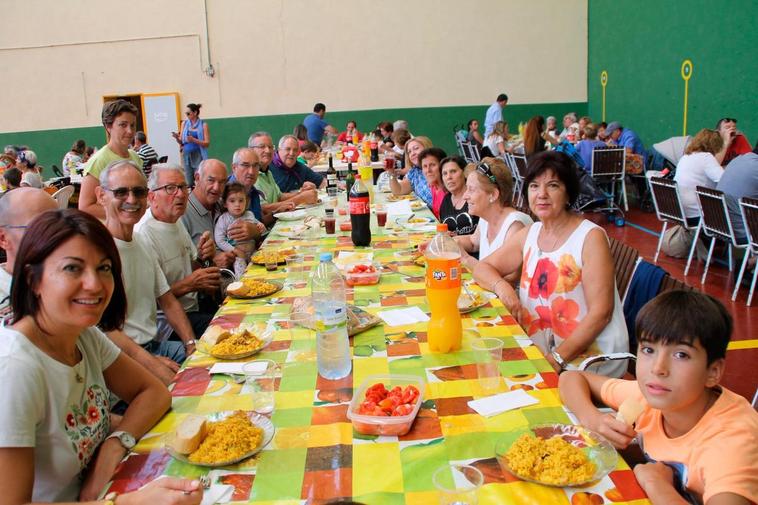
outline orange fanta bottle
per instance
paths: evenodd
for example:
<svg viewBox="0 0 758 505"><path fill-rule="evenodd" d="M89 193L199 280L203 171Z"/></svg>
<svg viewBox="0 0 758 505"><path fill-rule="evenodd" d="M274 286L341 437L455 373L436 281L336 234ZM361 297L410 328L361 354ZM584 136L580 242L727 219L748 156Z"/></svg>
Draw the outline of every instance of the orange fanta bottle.
<svg viewBox="0 0 758 505"><path fill-rule="evenodd" d="M460 294L461 286L460 250L457 244L447 233L447 225L440 223L437 227L437 234L429 244L425 252L427 264L426 275L426 293L431 312L427 335L427 339L430 350L445 353L461 349L462 333L462 325L457 303Z"/></svg>

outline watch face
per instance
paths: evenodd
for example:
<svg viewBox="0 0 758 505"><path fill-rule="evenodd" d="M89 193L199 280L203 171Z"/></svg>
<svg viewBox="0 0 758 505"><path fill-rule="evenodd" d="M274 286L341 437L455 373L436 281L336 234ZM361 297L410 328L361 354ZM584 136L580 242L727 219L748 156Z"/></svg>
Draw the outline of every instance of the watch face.
<svg viewBox="0 0 758 505"><path fill-rule="evenodd" d="M122 444L125 448L130 449L136 445L136 441L134 437L130 434L126 432L121 432L118 437Z"/></svg>

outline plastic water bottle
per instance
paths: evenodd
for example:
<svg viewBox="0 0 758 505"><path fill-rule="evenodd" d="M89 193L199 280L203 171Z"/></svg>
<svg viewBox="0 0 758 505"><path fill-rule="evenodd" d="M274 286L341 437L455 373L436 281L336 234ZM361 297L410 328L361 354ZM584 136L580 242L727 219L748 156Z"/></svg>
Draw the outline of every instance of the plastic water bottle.
<svg viewBox="0 0 758 505"><path fill-rule="evenodd" d="M317 345L317 365L319 374L325 379L334 380L346 377L351 372L351 359L347 326L347 309L344 278L332 261L332 254L327 252L320 255L320 262L313 275L311 283L312 300L315 311L315 321Z"/></svg>

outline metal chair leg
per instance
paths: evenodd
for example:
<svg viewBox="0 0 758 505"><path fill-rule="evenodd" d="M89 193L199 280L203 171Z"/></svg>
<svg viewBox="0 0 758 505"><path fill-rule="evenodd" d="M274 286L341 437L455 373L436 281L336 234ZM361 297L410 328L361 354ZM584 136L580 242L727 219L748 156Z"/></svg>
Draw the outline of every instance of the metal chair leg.
<svg viewBox="0 0 758 505"><path fill-rule="evenodd" d="M747 306L750 306L754 292L756 284L756 280L758 280L758 265L754 270L753 276L747 302Z"/></svg>
<svg viewBox="0 0 758 505"><path fill-rule="evenodd" d="M731 243L729 243L728 246L728 261L729 271L732 272L733 270L733 248Z"/></svg>
<svg viewBox="0 0 758 505"><path fill-rule="evenodd" d="M711 240L708 253L702 278L701 279L701 284L704 284L708 271L710 262L712 257L713 250L715 245L716 238L715 236L710 238Z"/></svg>
<svg viewBox="0 0 758 505"><path fill-rule="evenodd" d="M658 263L657 262L662 245L663 238L667 228L667 222L663 220L663 224L658 242L656 252L654 258L654 263Z"/></svg>
<svg viewBox="0 0 758 505"><path fill-rule="evenodd" d="M740 268L738 276L736 280L736 283L731 300L735 301L737 296L746 267L749 259L751 255L751 251L748 249L745 254L743 261Z"/></svg>
<svg viewBox="0 0 758 505"><path fill-rule="evenodd" d="M698 225L695 236L691 247L686 266L684 273L685 278L687 276L690 266L699 238L701 226L699 223Z"/></svg>
<svg viewBox="0 0 758 505"><path fill-rule="evenodd" d="M626 188L625 183L625 177L621 179L621 183L622 197L625 211L628 212L628 205Z"/></svg>

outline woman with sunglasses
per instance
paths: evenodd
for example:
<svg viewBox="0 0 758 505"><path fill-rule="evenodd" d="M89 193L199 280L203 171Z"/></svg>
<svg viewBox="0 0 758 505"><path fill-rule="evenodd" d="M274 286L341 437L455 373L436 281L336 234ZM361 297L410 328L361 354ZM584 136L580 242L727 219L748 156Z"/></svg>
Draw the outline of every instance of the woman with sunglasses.
<svg viewBox="0 0 758 505"><path fill-rule="evenodd" d="M558 373L569 367L575 367L585 358L592 355L628 352L628 334L614 279L614 266L607 238L603 229L573 212L570 207L579 194L579 180L571 158L561 152L549 151L536 154L529 160L524 186L530 209L540 221L524 228L505 241L504 246L475 266L474 275L479 285L495 292ZM623 360L605 362L592 370L604 375L619 377L626 371L627 363ZM502 276L521 271L518 296Z"/></svg>
<svg viewBox="0 0 758 505"><path fill-rule="evenodd" d="M472 272L479 261L471 255L477 253L480 261L486 258L498 249L501 245L526 226L531 225L532 219L527 215L512 208L513 179L503 160L486 156L477 166L475 170L470 172L466 180L466 187L463 197L468 207L469 214L480 218L474 234L455 237L462 251L462 262ZM518 274L512 276L511 281L516 281Z"/></svg>
<svg viewBox="0 0 758 505"><path fill-rule="evenodd" d="M139 438L155 424L170 406L170 395L164 386L145 369L121 352L102 332L119 328L124 324L126 302L119 254L108 230L95 217L77 210L51 210L33 219L20 245L14 268L14 280L11 292L12 324L0 328L0 390L5 406L0 411L0 485L3 491L2 503L12 505L33 502L82 502L104 504L115 502L95 499L111 478L117 466ZM117 503L198 504L203 496L198 481L175 479L160 479L135 492L118 496ZM109 392L127 401L130 405L116 427L112 426L109 414Z"/></svg>
<svg viewBox="0 0 758 505"><path fill-rule="evenodd" d="M136 131L137 108L127 100L120 99L104 104L101 115L103 125L106 131L108 142L93 155L89 159L84 167L78 206L79 210L87 212L101 220L105 220L105 212L102 206L98 203L95 190L100 184L99 180L100 174L111 162L122 160L130 160L142 168L143 162L137 153L131 149Z"/></svg>
<svg viewBox="0 0 758 505"><path fill-rule="evenodd" d="M191 103L187 105L185 112L187 119L182 122L181 128L181 132L173 132L172 135L181 146L183 162L186 176L188 184L192 185L194 180L194 175L202 161L208 158L207 152L210 142L210 138L208 126L199 116L202 105Z"/></svg>

